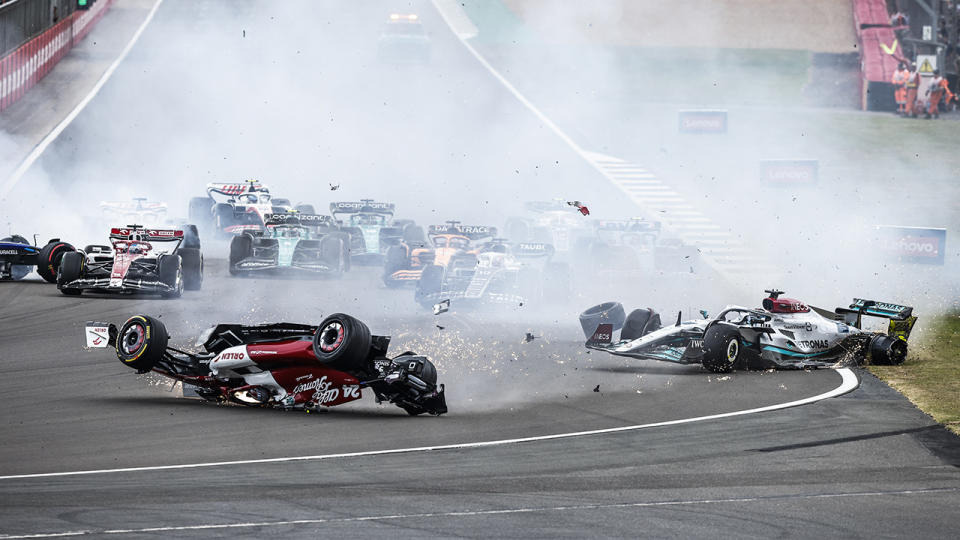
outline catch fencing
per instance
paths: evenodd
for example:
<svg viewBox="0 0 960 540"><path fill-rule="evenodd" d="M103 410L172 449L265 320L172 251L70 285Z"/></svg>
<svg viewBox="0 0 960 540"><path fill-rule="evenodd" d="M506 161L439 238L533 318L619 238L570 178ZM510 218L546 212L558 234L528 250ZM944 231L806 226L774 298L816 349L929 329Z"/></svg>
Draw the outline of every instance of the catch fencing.
<svg viewBox="0 0 960 540"><path fill-rule="evenodd" d="M108 10L114 0L98 0L89 10L71 11L51 26L9 50L0 60L0 112L15 102L46 75L63 56L91 30L93 26ZM43 23L43 17L38 17L37 13L52 13L52 7L59 7L60 1L28 2L17 0L9 4L0 5L0 28L3 28L4 45L8 36L30 36L29 30L35 25ZM43 12L23 7L13 15L9 9L21 3L25 6L34 5L44 7ZM76 2L62 2L71 6Z"/></svg>

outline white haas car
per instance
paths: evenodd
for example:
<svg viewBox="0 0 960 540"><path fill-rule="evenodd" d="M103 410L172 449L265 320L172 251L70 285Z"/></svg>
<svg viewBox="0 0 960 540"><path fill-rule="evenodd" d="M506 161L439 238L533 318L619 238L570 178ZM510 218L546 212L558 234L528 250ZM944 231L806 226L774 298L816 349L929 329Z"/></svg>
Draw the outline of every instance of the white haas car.
<svg viewBox="0 0 960 540"><path fill-rule="evenodd" d="M106 293L152 293L167 297L179 297L184 289L200 290L203 277L203 259L195 232L188 236L180 229L157 229L145 228L138 225L130 225L111 229L110 237L111 245L89 245L81 252L66 253L60 263L57 278L57 287L64 295L79 295L86 291Z"/></svg>
<svg viewBox="0 0 960 540"><path fill-rule="evenodd" d="M213 228L218 234L237 235L247 231L258 231L263 229L267 218L275 214L285 214L294 209L302 213L315 214L311 205L298 205L295 209L288 199L275 198L271 195L268 187L256 181L248 181L241 183L211 183L207 185L207 196L191 198L189 204L189 220L206 228Z"/></svg>
<svg viewBox="0 0 960 540"><path fill-rule="evenodd" d="M901 364L906 357L908 337L916 320L911 307L856 298L849 307L831 311L809 306L796 300L780 297L782 291L768 290L761 309L731 306L710 320L702 310L703 319L682 321L679 313L675 324L662 328L659 315L650 309L638 309L625 316L623 306L615 301L592 307L579 316L587 341L585 347L621 356L659 360L683 364L700 364L712 372L728 372L734 369L751 367L800 368L830 367L851 360L859 364L869 357L872 364ZM885 333L863 330L862 315L889 319L889 330ZM619 330L619 339L614 339L614 333Z"/></svg>

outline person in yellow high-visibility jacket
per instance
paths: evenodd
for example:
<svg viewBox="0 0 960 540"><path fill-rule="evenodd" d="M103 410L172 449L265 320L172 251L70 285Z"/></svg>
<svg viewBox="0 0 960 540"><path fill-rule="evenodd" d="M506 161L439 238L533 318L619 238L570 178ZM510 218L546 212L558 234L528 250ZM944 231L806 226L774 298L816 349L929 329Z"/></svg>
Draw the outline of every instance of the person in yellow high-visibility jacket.
<svg viewBox="0 0 960 540"><path fill-rule="evenodd" d="M897 113L901 115L905 114L906 102L906 95L907 93L905 85L910 72L907 69L906 65L901 62L892 77L892 83L895 89L894 95L897 106Z"/></svg>

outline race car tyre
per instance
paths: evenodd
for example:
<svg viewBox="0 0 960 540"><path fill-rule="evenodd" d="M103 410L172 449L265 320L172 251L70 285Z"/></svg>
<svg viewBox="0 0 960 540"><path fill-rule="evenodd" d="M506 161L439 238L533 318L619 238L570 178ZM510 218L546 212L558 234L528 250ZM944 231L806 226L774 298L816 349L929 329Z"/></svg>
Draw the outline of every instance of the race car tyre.
<svg viewBox="0 0 960 540"><path fill-rule="evenodd" d="M392 279L392 275L397 271L407 269L409 265L406 246L396 245L388 248L385 256L384 271L383 279L386 286L390 288L395 288L404 284L401 280Z"/></svg>
<svg viewBox="0 0 960 540"><path fill-rule="evenodd" d="M200 249L200 239L197 225L191 224L185 224L182 229L184 234L180 249L189 248Z"/></svg>
<svg viewBox="0 0 960 540"><path fill-rule="evenodd" d="M57 283L57 275L62 259L67 253L76 252L76 249L71 244L55 241L47 244L39 251L37 262L37 273L45 280L50 283Z"/></svg>
<svg viewBox="0 0 960 540"><path fill-rule="evenodd" d="M621 340L632 340L637 339L661 327L660 315L650 308L644 309L634 309L627 317L620 335Z"/></svg>
<svg viewBox="0 0 960 540"><path fill-rule="evenodd" d="M876 336L871 341L869 347L871 365L900 365L905 361L907 352L907 342L901 339L889 336Z"/></svg>
<svg viewBox="0 0 960 540"><path fill-rule="evenodd" d="M11 278L18 281L22 279L32 271L32 266L28 265L11 265L10 270ZM0 242L8 242L24 244L29 244L29 241L25 237L18 235L11 236L0 239Z"/></svg>
<svg viewBox="0 0 960 540"><path fill-rule="evenodd" d="M737 328L726 324L712 324L704 334L702 365L707 370L716 373L727 373L731 372L744 355L744 348L740 339L740 333Z"/></svg>
<svg viewBox="0 0 960 540"><path fill-rule="evenodd" d="M183 269L181 256L176 254L160 256L158 262L158 273L161 281L170 287L173 290L160 294L165 298L176 298L181 296L184 288Z"/></svg>
<svg viewBox="0 0 960 540"><path fill-rule="evenodd" d="M411 223L403 227L403 242L410 247L423 247L427 245L427 239L423 228Z"/></svg>
<svg viewBox="0 0 960 540"><path fill-rule="evenodd" d="M618 302L606 302L589 308L580 314L579 318L585 337L589 340L594 334L597 328L601 324L613 324L612 330L615 331L622 328L625 320L625 311L622 304Z"/></svg>
<svg viewBox="0 0 960 540"><path fill-rule="evenodd" d="M190 199L189 204L188 216L190 221L204 226L209 225L212 219L213 200L208 197L195 197Z"/></svg>
<svg viewBox="0 0 960 540"><path fill-rule="evenodd" d="M314 206L310 204L298 204L295 208L296 212L303 214L308 214L315 215L316 213Z"/></svg>
<svg viewBox="0 0 960 540"><path fill-rule="evenodd" d="M431 306L438 301L442 288L444 272L444 267L437 265L430 265L424 267L415 289L415 300L420 304L427 307Z"/></svg>
<svg viewBox="0 0 960 540"><path fill-rule="evenodd" d="M252 255L252 239L249 235L243 234L233 238L230 245L229 264L229 270L230 274L236 276L246 274L236 266L239 262Z"/></svg>
<svg viewBox="0 0 960 540"><path fill-rule="evenodd" d="M361 321L348 315L340 313L335 313L325 318L317 328L313 338L313 351L316 358L319 363L335 369L350 372L365 372L371 369L369 358L371 343L371 336L369 328Z"/></svg>
<svg viewBox="0 0 960 540"><path fill-rule="evenodd" d="M235 224L233 212L233 208L231 205L224 203L219 203L215 205L214 214L214 222L218 233L224 233L224 229L227 227Z"/></svg>
<svg viewBox="0 0 960 540"><path fill-rule="evenodd" d="M181 257L183 285L186 290L200 290L203 282L203 274L204 262L202 254L200 250L196 248L180 248L176 253Z"/></svg>
<svg viewBox="0 0 960 540"><path fill-rule="evenodd" d="M135 315L126 321L119 329L116 340L116 347L118 359L124 364L142 373L151 370L164 356L169 337L163 323L156 319L145 315Z"/></svg>
<svg viewBox="0 0 960 540"><path fill-rule="evenodd" d="M74 296L82 294L82 289L65 287L66 284L82 277L86 259L83 253L74 251L64 254L60 262L57 274L57 284L58 288L62 294Z"/></svg>

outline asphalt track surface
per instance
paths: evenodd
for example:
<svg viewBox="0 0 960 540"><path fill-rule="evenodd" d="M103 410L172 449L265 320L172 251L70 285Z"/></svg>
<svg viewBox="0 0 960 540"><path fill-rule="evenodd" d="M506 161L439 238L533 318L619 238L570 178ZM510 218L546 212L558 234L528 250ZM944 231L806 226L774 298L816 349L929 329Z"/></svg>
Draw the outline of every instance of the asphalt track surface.
<svg viewBox="0 0 960 540"><path fill-rule="evenodd" d="M69 298L35 279L0 286L0 374L5 384L0 453L0 534L14 536L63 534L133 538L166 537L362 536L421 537L677 537L735 535L742 537L953 537L960 512L960 447L955 439L896 393L861 371L862 386L844 396L784 410L627 431L499 445L302 460L281 459L504 440L679 420L790 402L831 391L842 382L838 371L737 373L721 378L696 368L622 359L583 351L572 305L452 312L436 318L413 304L411 290L388 290L378 285L376 269L355 269L342 282L229 278L214 242L207 242L210 257L203 290L174 300L87 295ZM180 397L177 389L155 378L137 376L107 351L83 351L82 325L87 320L118 322L139 311L162 317L177 345L187 346L201 329L215 322L317 321L335 311L347 311L368 322L374 332L392 335L394 353L409 348L432 355L448 388L449 415L411 418L398 409L376 405L369 399L313 415L208 404ZM110 114L110 83L71 129L92 130ZM434 44L452 58L464 54L438 26ZM156 17L176 20L183 3L169 1ZM51 149L60 156L77 151L69 136ZM138 47L150 47L162 38L148 29ZM439 87L433 97L451 110L464 104L440 102L448 89ZM242 460L247 463L199 467L190 465ZM135 62L118 70L117 77L131 76ZM494 84L477 72L471 84ZM38 475L97 470L96 474ZM525 344L526 331L538 338Z"/></svg>

